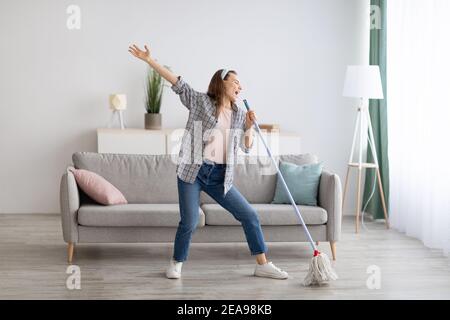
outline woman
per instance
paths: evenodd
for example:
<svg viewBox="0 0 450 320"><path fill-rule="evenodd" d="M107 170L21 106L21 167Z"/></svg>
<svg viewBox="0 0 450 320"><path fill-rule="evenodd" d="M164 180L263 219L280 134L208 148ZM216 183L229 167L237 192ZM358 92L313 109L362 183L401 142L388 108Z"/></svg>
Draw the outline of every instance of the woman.
<svg viewBox="0 0 450 320"><path fill-rule="evenodd" d="M195 91L189 85L166 68L157 63L150 55L150 51L145 44L145 51L134 45L129 47L129 52L136 57L146 62L166 80L172 84L172 90L179 95L181 102L189 109L189 115L181 146L177 168L177 178L180 212L181 217L174 242L174 252L166 272L167 278L173 279L180 278L182 264L187 258L192 235L196 228L199 216L200 192L204 191L229 212L242 224L251 254L256 257L255 276L283 279L288 278L288 274L275 266L272 262L268 262L265 254L267 250L257 213L248 202L232 184L234 165L234 160L239 146L244 152L248 153L253 144L254 134L252 126L256 116L253 110L247 112L238 108L235 102L242 89L236 71L223 69L217 71L213 76L206 94Z"/></svg>

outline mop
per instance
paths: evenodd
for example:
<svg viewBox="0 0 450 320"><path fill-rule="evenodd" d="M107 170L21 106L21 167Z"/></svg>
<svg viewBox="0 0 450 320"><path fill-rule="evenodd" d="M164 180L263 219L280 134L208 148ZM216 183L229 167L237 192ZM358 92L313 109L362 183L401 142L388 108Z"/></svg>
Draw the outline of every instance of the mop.
<svg viewBox="0 0 450 320"><path fill-rule="evenodd" d="M265 147L268 154L271 159L273 164L277 170L278 176L283 186L298 217L299 218L313 250L313 257L310 262L309 266L309 270L303 282L303 286L318 285L326 283L331 280L336 280L338 277L331 265L331 263L327 255L319 251L314 242L294 200L280 171L276 162L261 133L258 123L254 120L254 125L259 136ZM245 98L243 101L248 112L250 110L249 106Z"/></svg>

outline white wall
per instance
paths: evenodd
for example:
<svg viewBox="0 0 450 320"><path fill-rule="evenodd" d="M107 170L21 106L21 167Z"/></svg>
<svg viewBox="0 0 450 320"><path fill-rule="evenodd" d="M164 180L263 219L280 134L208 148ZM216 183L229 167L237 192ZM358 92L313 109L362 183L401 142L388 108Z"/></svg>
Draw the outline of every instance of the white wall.
<svg viewBox="0 0 450 320"><path fill-rule="evenodd" d="M61 176L75 151L96 151L96 128L105 126L109 118L108 95L115 92L126 93L128 97L128 109L125 115L126 126L144 128L143 81L146 70L144 63L133 58L127 51L127 45L148 43L158 61L169 66L198 90L205 90L214 71L223 67L237 69L244 89L242 93L256 110L260 122L278 122L282 129L301 133L303 151L317 154L329 169L336 172L344 179L355 119L354 101L341 96L346 65L368 62L368 0L213 1L209 0L174 1L84 0L58 1L36 0L0 1L0 153L0 213L59 212L59 185ZM188 115L176 96L169 88L165 93L162 110L164 127L183 127ZM81 30L68 30L66 7L72 3L81 7ZM354 189L350 189L349 208L354 208Z"/></svg>

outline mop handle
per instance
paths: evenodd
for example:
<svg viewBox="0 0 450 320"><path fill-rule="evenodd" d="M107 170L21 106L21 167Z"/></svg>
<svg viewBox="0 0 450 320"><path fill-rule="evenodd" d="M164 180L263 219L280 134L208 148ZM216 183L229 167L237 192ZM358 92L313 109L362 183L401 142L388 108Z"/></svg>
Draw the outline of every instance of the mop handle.
<svg viewBox="0 0 450 320"><path fill-rule="evenodd" d="M308 238L315 255L317 251L318 252L317 248L302 217L292 196L283 177L273 156L262 135L258 124L255 119L254 124L255 126L260 138L264 145L268 154L271 158L272 162L277 170L278 176L280 179L287 193L291 203L293 206L298 217L299 217L305 232L306 232ZM249 106L246 100L244 99L243 101L248 112L250 110Z"/></svg>

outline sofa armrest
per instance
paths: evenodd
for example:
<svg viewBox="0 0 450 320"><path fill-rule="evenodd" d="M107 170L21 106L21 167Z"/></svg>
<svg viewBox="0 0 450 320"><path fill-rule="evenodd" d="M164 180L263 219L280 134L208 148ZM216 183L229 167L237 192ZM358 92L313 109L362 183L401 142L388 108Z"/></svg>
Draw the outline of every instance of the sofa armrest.
<svg viewBox="0 0 450 320"><path fill-rule="evenodd" d="M77 213L80 206L80 197L78 189L75 178L72 172L68 168L61 178L60 189L60 204L62 223L62 228L64 241L74 243L78 243L78 230Z"/></svg>
<svg viewBox="0 0 450 320"><path fill-rule="evenodd" d="M327 241L335 241L339 240L341 231L342 203L342 191L340 179L338 175L329 172L324 170L321 175L319 186L319 206L323 208L327 211L328 218L327 225Z"/></svg>

